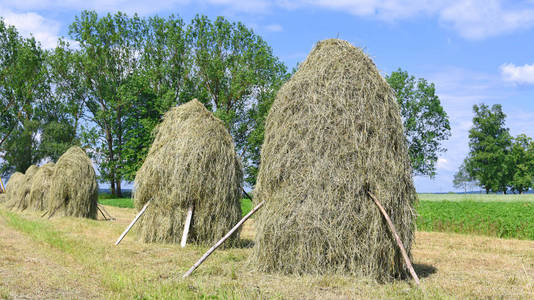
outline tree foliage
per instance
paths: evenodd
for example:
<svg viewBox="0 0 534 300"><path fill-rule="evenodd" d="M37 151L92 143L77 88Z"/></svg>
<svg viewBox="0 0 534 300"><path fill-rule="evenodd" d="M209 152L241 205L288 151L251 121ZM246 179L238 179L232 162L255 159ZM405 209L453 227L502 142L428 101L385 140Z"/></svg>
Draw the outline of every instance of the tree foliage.
<svg viewBox="0 0 534 300"><path fill-rule="evenodd" d="M444 110L438 97L435 92L435 87L433 83L429 83L423 78L416 79L405 71L398 69L385 78L394 91L400 108L404 126L406 139L408 144L408 149L412 164L412 168L415 175L426 175L433 177L436 172L436 164L439 154L447 150L442 147L441 143L449 138L450 134L450 126L447 113Z"/></svg>
<svg viewBox="0 0 534 300"><path fill-rule="evenodd" d="M469 143L470 151L467 160L466 166L469 174L478 180L481 186L485 189L487 194L490 191L496 192L501 191L505 193L510 182L510 169L507 163L507 155L509 154L511 143L511 137L509 133L509 129L505 127L505 116L501 106L497 104L492 106L491 108L484 104L479 105L474 105L473 110L475 115L473 118L473 126L469 133Z"/></svg>
<svg viewBox="0 0 534 300"><path fill-rule="evenodd" d="M0 18L0 152L3 161L0 167L1 173L9 173L13 171L19 171L24 172L30 165L35 164L42 160L56 157L58 149L73 142L73 135L68 122L64 121L66 113L60 103L55 101L51 95L51 82L48 61L48 54L33 37L29 38L21 37L14 27L6 25Z"/></svg>
<svg viewBox="0 0 534 300"><path fill-rule="evenodd" d="M458 172L454 174L453 185L455 188L464 190L465 194L470 188L478 185L478 183L475 178L472 177L468 171L466 167L466 162L464 159L464 161L459 168Z"/></svg>
<svg viewBox="0 0 534 300"><path fill-rule="evenodd" d="M517 191L521 194L526 191L527 191L533 186L534 172L534 143L531 138L523 134L521 134L513 139L507 162L507 166L509 171L510 187L513 192Z"/></svg>

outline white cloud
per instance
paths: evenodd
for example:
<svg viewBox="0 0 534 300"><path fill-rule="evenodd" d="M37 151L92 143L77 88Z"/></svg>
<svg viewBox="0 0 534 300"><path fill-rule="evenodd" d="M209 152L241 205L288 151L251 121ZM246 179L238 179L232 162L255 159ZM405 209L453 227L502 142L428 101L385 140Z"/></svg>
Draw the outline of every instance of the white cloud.
<svg viewBox="0 0 534 300"><path fill-rule="evenodd" d="M531 28L534 24L534 9L531 7L509 8L504 8L502 2L498 0L466 0L459 1L447 7L440 12L440 20L450 25L463 37L470 39L481 39L506 33L512 32L518 30Z"/></svg>
<svg viewBox="0 0 534 300"><path fill-rule="evenodd" d="M45 11L94 9L100 12L111 12L120 10L130 14L136 12L142 15L164 12L187 5L216 6L230 13L236 12L254 14L264 14L273 13L274 9L291 10L317 8L332 10L351 14L360 17L375 19L386 22L393 22L423 17L428 18L435 18L443 26L454 30L462 37L475 40L509 33L534 27L534 1L490 0L344 0L279 0L275 1L259 0L154 0L150 1L138 0L67 0L63 1L41 0L10 1L0 0L0 4L14 11Z"/></svg>
<svg viewBox="0 0 534 300"><path fill-rule="evenodd" d="M283 31L283 27L281 25L277 24L273 24L265 26L265 28L267 31L274 32L279 32Z"/></svg>
<svg viewBox="0 0 534 300"><path fill-rule="evenodd" d="M534 63L530 65L526 64L522 66L517 66L513 64L509 63L510 64L504 64L500 66L502 76L504 80L516 83L529 84L534 84Z"/></svg>
<svg viewBox="0 0 534 300"><path fill-rule="evenodd" d="M2 16L7 24L15 26L22 36L27 37L34 36L36 40L40 42L44 48L52 48L56 47L60 28L60 24L58 22L45 18L38 14L31 12L18 14L8 10L3 10Z"/></svg>
<svg viewBox="0 0 534 300"><path fill-rule="evenodd" d="M348 0L302 0L289 4L283 1L278 4L288 9L294 9L298 7L315 6L349 13L357 16L373 18L388 22L424 17L436 17L441 24L454 30L462 37L475 40L504 34L534 27L534 5L526 3L519 5L511 1L497 0L463 0L459 1L445 0L360 0L353 1Z"/></svg>

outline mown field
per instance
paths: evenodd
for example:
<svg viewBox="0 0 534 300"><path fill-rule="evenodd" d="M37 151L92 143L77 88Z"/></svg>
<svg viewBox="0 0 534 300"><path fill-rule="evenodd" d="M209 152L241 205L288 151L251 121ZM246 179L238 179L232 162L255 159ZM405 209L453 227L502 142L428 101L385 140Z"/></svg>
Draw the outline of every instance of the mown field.
<svg viewBox="0 0 534 300"><path fill-rule="evenodd" d="M297 275L267 274L255 271L248 259L252 248L234 248L218 250L189 278L182 280L181 275L210 247L190 245L182 249L179 245L147 244L139 241L135 227L119 246L114 246L114 242L136 213L135 209L106 206L107 210L115 217L116 221L92 220L65 217L41 218L41 213L10 211L0 204L0 299L292 299L433 299L534 298L534 241L529 241L450 233L418 232L412 252L415 269L421 278L421 285L416 287L410 279L381 283L364 277L333 275ZM252 241L255 233L254 219L245 222L241 237Z"/></svg>

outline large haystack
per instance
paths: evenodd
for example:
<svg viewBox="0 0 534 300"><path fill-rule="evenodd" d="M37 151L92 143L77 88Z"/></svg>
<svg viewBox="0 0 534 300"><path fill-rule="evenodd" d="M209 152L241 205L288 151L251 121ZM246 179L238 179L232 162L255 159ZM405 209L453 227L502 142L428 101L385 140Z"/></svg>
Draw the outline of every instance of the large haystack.
<svg viewBox="0 0 534 300"><path fill-rule="evenodd" d="M50 187L48 203L48 211L50 216L60 214L68 216L91 218L96 219L98 195L98 186L95 172L91 160L80 147L74 146L61 156L57 162L52 177Z"/></svg>
<svg viewBox="0 0 534 300"><path fill-rule="evenodd" d="M139 209L148 201L152 202L140 222L142 240L146 242L161 242L176 243L180 241L184 227L188 206L193 205L194 209L188 241L199 244L212 243L220 238L241 219L240 201L243 176L241 163L235 151L232 138L222 122L206 109L203 104L195 99L171 110L165 114L163 122L155 129L155 140L143 165L137 173L135 181L135 205ZM238 240L239 232L231 238L230 244Z"/></svg>
<svg viewBox="0 0 534 300"><path fill-rule="evenodd" d="M38 172L39 169L40 168L32 164L26 171L23 178L19 175L15 176L15 181L13 182L12 189L9 193L8 199L9 197L8 207L23 210L28 208L29 200L29 196L34 175Z"/></svg>
<svg viewBox="0 0 534 300"><path fill-rule="evenodd" d="M370 276L382 280L405 274L401 254L379 210L368 195L368 191L376 195L390 215L409 254L414 234L415 215L413 207L416 198L399 109L390 87L381 76L371 59L361 50L342 40L330 39L318 43L290 80L281 88L267 118L258 182L255 192L256 202L266 201L256 220L257 230L252 260L259 270L289 273L339 273Z"/></svg>
<svg viewBox="0 0 534 300"><path fill-rule="evenodd" d="M28 207L32 209L42 211L47 209L48 194L51 186L52 178L54 171L55 163L48 163L39 168L33 177L30 192L28 198Z"/></svg>

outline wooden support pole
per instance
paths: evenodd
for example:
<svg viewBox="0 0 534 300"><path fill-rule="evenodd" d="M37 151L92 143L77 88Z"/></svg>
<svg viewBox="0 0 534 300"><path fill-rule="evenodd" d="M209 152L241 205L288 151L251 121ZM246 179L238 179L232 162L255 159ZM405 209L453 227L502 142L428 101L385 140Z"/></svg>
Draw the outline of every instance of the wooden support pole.
<svg viewBox="0 0 534 300"><path fill-rule="evenodd" d="M368 192L369 195L373 200L386 220L393 235L401 251L402 255L409 270L411 275L418 286L420 283L419 279L413 267L404 247L390 218L386 212L384 208L372 193Z"/></svg>
<svg viewBox="0 0 534 300"><path fill-rule="evenodd" d="M255 207L235 225L227 234L212 247L183 275L183 279L187 277L197 268L226 240L252 215L263 206L264 202L263 200L261 203L260 203Z"/></svg>
<svg viewBox="0 0 534 300"><path fill-rule="evenodd" d="M104 213L101 209L99 205L97 203L97 208L100 212L106 221L108 221L108 219Z"/></svg>
<svg viewBox="0 0 534 300"><path fill-rule="evenodd" d="M98 204L98 205L102 211L106 214L107 214L107 217L111 220L115 220L115 218L107 211L103 205Z"/></svg>
<svg viewBox="0 0 534 300"><path fill-rule="evenodd" d="M143 207L141 211L138 213L134 219L121 235L116 242L115 245L118 245L130 230L133 226L143 214L147 208L150 202L149 200Z"/></svg>
<svg viewBox="0 0 534 300"><path fill-rule="evenodd" d="M193 204L191 204L191 205L188 209L187 215L184 227L184 229L181 241L181 247L183 248L186 246L189 229L190 227L193 210Z"/></svg>
<svg viewBox="0 0 534 300"><path fill-rule="evenodd" d="M251 201L252 199L252 198L243 188L242 190L246 197L248 197Z"/></svg>
<svg viewBox="0 0 534 300"><path fill-rule="evenodd" d="M6 192L5 187L3 183L1 177L0 180L0 193L4 193Z"/></svg>

